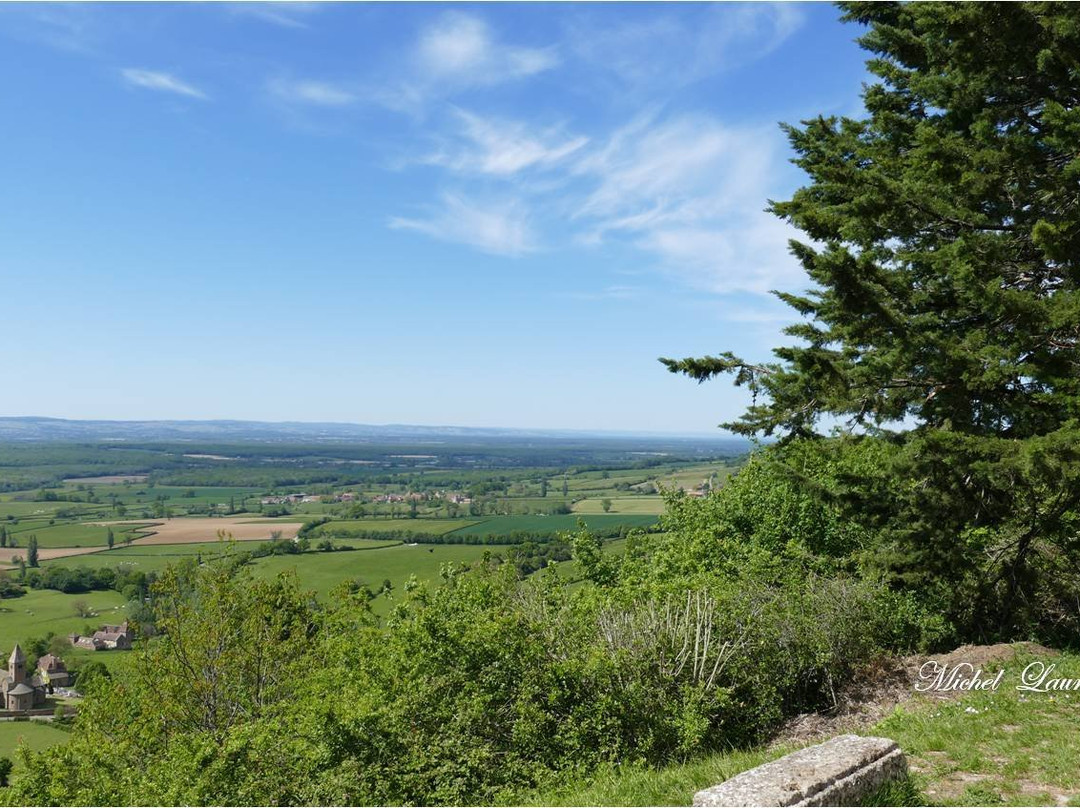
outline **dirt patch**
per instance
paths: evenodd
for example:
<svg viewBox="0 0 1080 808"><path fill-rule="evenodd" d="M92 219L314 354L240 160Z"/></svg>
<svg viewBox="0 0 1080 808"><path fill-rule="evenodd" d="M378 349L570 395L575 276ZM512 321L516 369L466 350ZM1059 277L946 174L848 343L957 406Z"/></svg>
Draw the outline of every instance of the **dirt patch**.
<svg viewBox="0 0 1080 808"><path fill-rule="evenodd" d="M862 731L888 716L898 705L917 700L928 701L947 701L961 698L966 694L962 691L932 691L924 694L915 690L921 668L929 659L951 667L961 663L969 663L975 668L991 668L1012 660L1020 653L1054 657L1058 652L1035 643L1022 642L1013 644L979 645L964 645L947 654L923 655L880 659L858 671L854 678L837 693L835 707L829 711L802 714L787 721L772 742L774 746L816 742L841 733Z"/></svg>
<svg viewBox="0 0 1080 808"><path fill-rule="evenodd" d="M38 555L40 561L87 554L107 550L103 545L99 547L64 548L39 548ZM10 568L15 566L14 558L20 556L25 560L27 555L27 547L0 549L0 565Z"/></svg>
<svg viewBox="0 0 1080 808"><path fill-rule="evenodd" d="M1061 806L1068 805L1075 793L1064 791L1059 788L1028 780L1024 780L1019 783L1020 789L1020 804L1046 804L1045 795L1049 795L1053 799L1053 804Z"/></svg>
<svg viewBox="0 0 1080 808"><path fill-rule="evenodd" d="M132 541L132 545L182 544L215 541L219 532L226 532L236 541L263 541L271 539L271 533L280 532L282 538L293 539L302 526L302 522L261 523L247 518L226 518L178 518L150 524L143 530L152 534ZM107 525L147 524L144 519L100 523Z"/></svg>
<svg viewBox="0 0 1080 808"><path fill-rule="evenodd" d="M938 804L944 801L955 802L963 798L971 786L985 783L988 791L997 793L990 775L958 771L947 774L935 781L933 785L927 788L926 795L932 799L938 799Z"/></svg>

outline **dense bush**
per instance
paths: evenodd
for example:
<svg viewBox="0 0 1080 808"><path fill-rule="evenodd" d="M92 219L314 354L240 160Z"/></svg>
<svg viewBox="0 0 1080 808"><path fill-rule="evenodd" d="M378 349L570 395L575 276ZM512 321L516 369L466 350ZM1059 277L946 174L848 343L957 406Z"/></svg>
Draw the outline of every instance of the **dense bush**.
<svg viewBox="0 0 1080 808"><path fill-rule="evenodd" d="M114 590L123 594L129 600L139 600L146 597L155 578L155 573L144 573L122 564L113 567L104 567L92 568L81 566L73 569L58 565L51 565L41 568L26 569L21 575L21 583L33 589L51 589L70 594L83 593L98 590Z"/></svg>
<svg viewBox="0 0 1080 808"><path fill-rule="evenodd" d="M26 593L25 589L14 582L5 574L0 574L0 599L4 599L20 597Z"/></svg>
<svg viewBox="0 0 1080 808"><path fill-rule="evenodd" d="M473 569L445 567L442 586L432 592L411 582L392 595L393 609L383 625L369 611L370 593L343 586L324 608L299 591L290 577L255 583L232 551L219 561L171 570L154 590L154 621L165 636L147 646L131 672L92 692L73 728L72 743L40 754L27 753L8 799L29 802L296 804L467 803L506 801L542 781L612 762L664 763L723 746L760 741L786 714L828 704L835 687L862 661L885 648L906 648L929 641L938 627L909 598L843 569L845 561L813 555L805 545L825 517L802 505L806 518L777 552L771 510L745 512L747 496L764 481L753 470L722 499L674 500L665 535L632 534L622 556L603 552L601 538L582 532L571 542L590 585L570 586L558 575L541 573L522 579L520 565L542 546L520 545L508 565L491 555ZM719 532L707 526L718 517L728 525Z"/></svg>

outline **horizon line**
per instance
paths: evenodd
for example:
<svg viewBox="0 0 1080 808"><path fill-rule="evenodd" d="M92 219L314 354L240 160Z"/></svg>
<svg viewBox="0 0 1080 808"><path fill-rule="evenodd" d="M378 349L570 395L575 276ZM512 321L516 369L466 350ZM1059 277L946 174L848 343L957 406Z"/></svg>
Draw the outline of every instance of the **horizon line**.
<svg viewBox="0 0 1080 808"><path fill-rule="evenodd" d="M295 425L315 427L319 426L354 427L381 429L401 428L451 431L455 430L521 433L567 433L579 435L680 438L731 440L752 443L751 439L730 433L718 426L715 432L704 432L566 427L488 426L471 426L447 424L391 423L370 423L355 421L311 420L270 420L235 418L71 418L41 415L0 415L0 421L50 421L77 424L170 424L246 424L280 426Z"/></svg>

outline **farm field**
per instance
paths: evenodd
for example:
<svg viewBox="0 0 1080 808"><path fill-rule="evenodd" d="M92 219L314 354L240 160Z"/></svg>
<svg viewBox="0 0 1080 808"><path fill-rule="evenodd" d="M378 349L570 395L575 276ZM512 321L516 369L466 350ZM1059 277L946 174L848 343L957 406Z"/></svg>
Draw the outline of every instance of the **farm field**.
<svg viewBox="0 0 1080 808"><path fill-rule="evenodd" d="M0 517L6 519L10 516L21 519L36 518L43 518L47 520L58 510L67 503L32 501L19 501L12 499L13 494L0 495Z"/></svg>
<svg viewBox="0 0 1080 808"><path fill-rule="evenodd" d="M261 492L260 488L245 486L207 486L143 485L121 486L112 485L104 489L98 489L98 493L116 494L122 501L127 500L135 502L151 502L157 499L163 499L174 505L182 507L187 503L218 503L227 502L230 498L239 501L248 497L257 497Z"/></svg>
<svg viewBox="0 0 1080 808"><path fill-rule="evenodd" d="M423 518L415 519L381 519L335 520L321 526L314 532L318 535L339 535L344 536L350 532L354 533L378 531L391 533L396 532L427 533L433 535L440 535L476 524L476 520L447 520Z"/></svg>
<svg viewBox="0 0 1080 808"><path fill-rule="evenodd" d="M337 536L346 537L351 533L383 533L389 535L396 533L429 534L433 536L454 535L503 536L510 537L513 533L528 532L544 535L577 529L579 520L584 516L587 524L599 529L625 527L642 527L654 524L663 502L659 498L625 498L622 513L603 513L600 500L595 500L595 507L583 504L593 502L585 499L580 504L585 508L579 513L556 515L518 515L478 517L472 519L450 520L425 518L407 519L380 519L334 520L313 530L312 536ZM639 505L634 499L646 500Z"/></svg>
<svg viewBox="0 0 1080 808"><path fill-rule="evenodd" d="M493 517L452 532L456 534L475 535L498 534L496 535L510 535L516 531L540 533L570 531L578 530L578 520L583 517L576 514L543 516L539 515ZM588 515L585 519L587 526L599 530L624 526L631 527L643 527L651 525L657 521L655 516L642 514L615 515L611 514Z"/></svg>
<svg viewBox="0 0 1080 808"><path fill-rule="evenodd" d="M219 556L228 551L230 545L219 541L170 545L135 545L128 547L118 547L111 551L100 552L75 559L52 559L42 566L59 565L72 568L86 567L90 568L128 566L142 572L160 571L170 564L189 558L201 558L207 560ZM339 543L353 547L357 551L368 550L395 546L401 542L394 540L361 539L349 539ZM243 552L244 546L232 548Z"/></svg>
<svg viewBox="0 0 1080 808"><path fill-rule="evenodd" d="M17 768L20 764L16 751L23 744L35 752L55 745L65 743L70 734L66 731L55 727L50 723L42 721L1 721L0 726L0 756L9 758Z"/></svg>
<svg viewBox="0 0 1080 808"><path fill-rule="evenodd" d="M663 498L659 496L637 496L633 497L610 497L611 505L609 514L642 514L659 515L664 512L665 504ZM573 509L574 514L604 514L602 498L587 498L574 504Z"/></svg>
<svg viewBox="0 0 1080 808"><path fill-rule="evenodd" d="M30 535L36 536L40 548L60 548L103 547L107 546L108 527L104 524L76 522L52 525L32 526L26 522L21 522L16 528L7 530L10 537L14 537L24 549ZM114 541L119 545L129 535L134 539L142 535L151 523L143 521L113 525Z"/></svg>
<svg viewBox="0 0 1080 808"><path fill-rule="evenodd" d="M54 590L27 590L25 596L0 600L0 652L9 653L15 642L22 642L31 637L43 636L50 632L62 636L75 631L80 632L89 624L95 626L101 623L117 623L123 621L126 605L124 597L114 590L96 591L78 594L67 594ZM76 614L73 604L82 600L96 613L97 617L81 617ZM96 658L110 655L98 652Z"/></svg>
<svg viewBox="0 0 1080 808"><path fill-rule="evenodd" d="M682 474L695 485L712 474L719 479L730 471L722 457L708 463L685 458L646 467L626 467L574 453L559 465L521 465L519 457L540 457L526 448L505 466L474 467L471 452L456 466L418 468L416 455L433 453L394 446L382 461L353 464L356 446L334 448L342 459L326 464L322 445L292 452L286 447L201 447L183 443L168 451L159 446L118 451L115 446L0 446L0 525L13 546L0 547L0 573L18 582L17 556L27 563L31 535L36 538L38 563L42 568L109 569L153 575L182 560L207 561L228 551L217 534L230 533L241 553L276 534L293 539L306 521L325 516L332 520L311 530L309 552L253 558L247 569L260 578L295 569L301 586L324 596L344 581L357 580L377 592L387 580L394 589L371 602L376 613L386 613L411 575L437 586L445 563L473 563L488 553L505 555L509 548L500 542L530 534L542 540L577 529L580 518L601 532L654 525L665 504L653 486ZM0 600L0 653L17 643L122 621L129 608L123 595L111 589L72 594L28 587L24 596ZM133 654L70 648L62 655L72 668L91 660L122 669ZM573 561L552 565L556 575L575 581L581 576ZM329 552L315 550L323 539L354 549ZM90 618L78 617L74 605L82 600L97 613ZM321 496L327 501L293 502L300 496ZM623 542L609 541L605 552L619 552ZM412 501L386 501L390 495L411 495ZM214 456L239 457L228 463L212 460ZM108 531L113 531L114 548L107 549ZM604 498L612 501L610 513L603 513ZM622 456L628 464L648 459ZM425 535L447 543L424 543ZM420 542L401 537L415 533ZM305 483L305 474L320 481Z"/></svg>
<svg viewBox="0 0 1080 808"><path fill-rule="evenodd" d="M719 487L733 473L738 470L736 467L725 464L710 464L700 466L690 467L671 473L660 475L657 481L662 488L673 489L681 488L689 490L697 486L706 480L712 479L714 486Z"/></svg>
<svg viewBox="0 0 1080 808"><path fill-rule="evenodd" d="M225 531L238 541L269 540L272 532L281 532L283 538L294 538L303 523L298 521L280 522L257 521L249 517L191 517L174 519L154 523L145 529L152 534L135 540L132 545L185 544L212 541L220 531ZM101 523L115 528L136 523L129 521Z"/></svg>
<svg viewBox="0 0 1080 808"><path fill-rule="evenodd" d="M39 551L39 561L44 561L98 553L104 551L105 547L88 547L84 548L44 548ZM26 558L27 552L25 547L0 549L0 566L14 567L16 558Z"/></svg>
<svg viewBox="0 0 1080 808"><path fill-rule="evenodd" d="M496 552L501 549L476 545L419 545L400 544L381 549L322 553L312 552L296 555L268 557L254 560L251 568L257 577L270 578L285 570L295 570L301 588L314 590L320 595L325 595L341 582L358 578L373 589L378 588L385 579L389 579L397 591L414 574L419 581L438 582L441 565L448 563L470 563L481 559L486 552ZM383 596L371 604L378 611L388 604Z"/></svg>

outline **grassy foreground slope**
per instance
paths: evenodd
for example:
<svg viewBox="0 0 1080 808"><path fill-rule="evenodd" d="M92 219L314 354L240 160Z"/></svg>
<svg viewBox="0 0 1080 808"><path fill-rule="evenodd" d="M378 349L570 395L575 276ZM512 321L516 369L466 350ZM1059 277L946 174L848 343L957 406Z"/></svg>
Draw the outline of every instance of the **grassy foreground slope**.
<svg viewBox="0 0 1080 808"><path fill-rule="evenodd" d="M998 692L968 693L954 700L930 701L921 698L900 707L880 722L860 733L895 739L908 758L911 775L909 787L894 790L872 804L927 805L1080 805L1080 770L1075 763L1080 755L1080 691L1023 692L1016 689L1022 682L1021 673L1028 664L1055 665L1043 684L1057 678L1080 681L1080 655L1070 653L1050 658L1020 656L1008 665ZM522 797L521 803L531 805L608 805L613 806L690 805L694 792L719 783L736 774L792 751L796 746L780 746L720 753L660 769L629 766L605 768L586 780L559 784ZM992 676L1001 666L988 665L984 672Z"/></svg>

